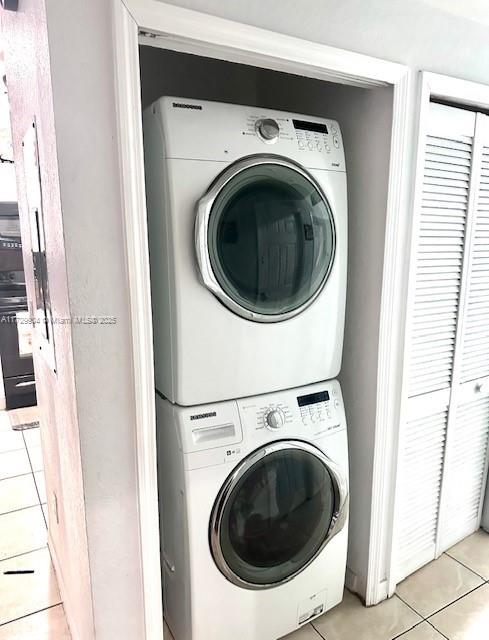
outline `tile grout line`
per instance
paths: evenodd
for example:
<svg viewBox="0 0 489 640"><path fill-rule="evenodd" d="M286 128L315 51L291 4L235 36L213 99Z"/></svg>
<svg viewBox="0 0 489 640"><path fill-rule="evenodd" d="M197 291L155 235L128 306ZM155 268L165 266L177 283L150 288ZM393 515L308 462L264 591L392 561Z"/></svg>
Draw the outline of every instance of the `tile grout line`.
<svg viewBox="0 0 489 640"><path fill-rule="evenodd" d="M429 620L430 619L425 619L424 622L426 622L428 624L439 634L446 640L450 640L447 636L432 624Z"/></svg>
<svg viewBox="0 0 489 640"><path fill-rule="evenodd" d="M21 446L20 447L16 447L12 449L0 450L0 455L3 454L10 453L23 450L25 448ZM0 437L1 439L1 434ZM25 445L25 442L24 443Z"/></svg>
<svg viewBox="0 0 489 640"><path fill-rule="evenodd" d="M42 503L35 475L28 446L25 438L24 431L22 431L22 435L26 450L33 478L36 491L41 509L42 515L45 525L46 529L48 528L48 524L44 513L44 509L42 507L44 503ZM43 473L44 475L44 470Z"/></svg>
<svg viewBox="0 0 489 640"><path fill-rule="evenodd" d="M473 574L479 578L483 580L483 582L472 589L468 591L449 603L431 613L426 617L415 609L407 602L396 592L394 595L396 596L413 611L418 615L422 616L422 620L427 622L440 633L442 633L428 621L429 619L472 593L489 582L489 581L456 559L451 556L446 552L443 553L447 555Z"/></svg>
<svg viewBox="0 0 489 640"><path fill-rule="evenodd" d="M402 640L402 636L404 635L426 622L438 633L446 640L450 640L430 622L428 618L425 618L422 614L417 611L399 595L396 593L393 595L396 596L409 608L417 615L421 617L421 620L412 627L404 631L390 640ZM435 615L434 613L429 615Z"/></svg>
<svg viewBox="0 0 489 640"><path fill-rule="evenodd" d="M37 484L37 483L34 471L32 474L36 491L37 497L38 495L39 506L43 507L41 506L45 503L42 503L41 498Z"/></svg>
<svg viewBox="0 0 489 640"><path fill-rule="evenodd" d="M22 552L2 559L0 559L0 565L1 567L1 563L18 558L25 555L39 551L46 549L47 549L47 543L46 545L25 551Z"/></svg>
<svg viewBox="0 0 489 640"><path fill-rule="evenodd" d="M398 597L401 601L415 613L422 618L417 624L403 632L397 636L396 636L391 640L395 640L399 639L402 640L402 636L425 622L429 624L434 630L442 636L446 640L450 640L440 631L426 618L422 614L417 611L400 596L396 592L394 595ZM434 613L429 615L435 615Z"/></svg>
<svg viewBox="0 0 489 640"><path fill-rule="evenodd" d="M473 593L482 587L487 583L478 584L478 585L469 591L468 591L451 602L436 610L431 613L426 618L422 618L428 622L430 617L431 618L439 613L440 613L460 600Z"/></svg>
<svg viewBox="0 0 489 640"><path fill-rule="evenodd" d="M396 592L393 595L393 597L396 597L402 602L417 615L421 617L421 621L420 622L424 621L424 616L419 612L411 605L407 602Z"/></svg>
<svg viewBox="0 0 489 640"><path fill-rule="evenodd" d="M19 473L15 475L2 478L0 478L0 482L4 481L5 480L10 480L15 478L20 477L27 475L28 475L33 472L31 471L27 471L29 472ZM0 455L2 455L1 453Z"/></svg>
<svg viewBox="0 0 489 640"><path fill-rule="evenodd" d="M421 619L413 626L403 631L399 634L390 639L391 640L402 640L402 637L406 634L410 632L414 629L423 624L426 621L423 619ZM414 611L414 609L405 603L403 604L405 604Z"/></svg>
<svg viewBox="0 0 489 640"><path fill-rule="evenodd" d="M43 506L41 505L45 503L40 503L39 495L37 491L37 486L36 489L36 493L38 498L38 502L34 504L29 505L8 511L0 513L0 518L5 515L9 515L13 513L16 513L37 507L41 507ZM35 483L35 478L34 480L34 485Z"/></svg>
<svg viewBox="0 0 489 640"><path fill-rule="evenodd" d="M462 566L476 575L480 578L485 582L488 580L485 577L478 573L455 557L451 555L447 552L444 552L445 554L446 555L452 559L457 562Z"/></svg>
<svg viewBox="0 0 489 640"><path fill-rule="evenodd" d="M42 612L47 611L61 605L62 607L62 603L61 601L59 602L40 609L36 611L34 611L14 619L4 622L0 623L0 628L24 619Z"/></svg>
<svg viewBox="0 0 489 640"><path fill-rule="evenodd" d="M315 626L314 623L314 621L313 620L310 624L312 628L318 635L322 640L326 640L326 639Z"/></svg>

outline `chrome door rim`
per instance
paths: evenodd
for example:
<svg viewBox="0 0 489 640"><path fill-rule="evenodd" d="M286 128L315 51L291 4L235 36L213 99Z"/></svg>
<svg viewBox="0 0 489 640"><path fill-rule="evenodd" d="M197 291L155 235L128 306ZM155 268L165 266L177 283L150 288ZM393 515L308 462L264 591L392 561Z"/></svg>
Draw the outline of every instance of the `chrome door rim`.
<svg viewBox="0 0 489 640"><path fill-rule="evenodd" d="M349 498L347 479L341 468L319 449L313 445L299 440L282 440L263 446L244 459L233 471L228 477L217 495L211 514L209 532L209 540L212 554L217 567L226 578L235 585L252 590L259 590L271 588L287 583L303 571L316 559L326 546L344 527L347 519ZM296 450L305 451L315 456L323 463L330 475L334 491L334 502L333 513L329 529L322 544L311 558L295 572L278 582L259 584L247 581L238 576L229 566L222 552L220 541L223 515L226 504L234 488L241 478L258 462L272 453L285 450Z"/></svg>
<svg viewBox="0 0 489 640"><path fill-rule="evenodd" d="M336 229L333 212L325 193L315 178L299 164L281 156L270 154L261 154L254 156L247 156L233 163L222 172L211 185L203 197L198 201L195 225L195 243L197 259L203 283L220 301L232 311L241 317L258 322L271 323L286 320L299 314L312 304L321 293L330 275L336 254ZM218 281L212 268L208 245L208 232L209 220L212 208L223 187L232 179L241 172L246 169L265 164L277 165L286 167L298 173L316 189L327 205L332 231L332 252L328 268L316 292L304 303L298 307L282 314L264 314L255 312L242 306L226 293Z"/></svg>

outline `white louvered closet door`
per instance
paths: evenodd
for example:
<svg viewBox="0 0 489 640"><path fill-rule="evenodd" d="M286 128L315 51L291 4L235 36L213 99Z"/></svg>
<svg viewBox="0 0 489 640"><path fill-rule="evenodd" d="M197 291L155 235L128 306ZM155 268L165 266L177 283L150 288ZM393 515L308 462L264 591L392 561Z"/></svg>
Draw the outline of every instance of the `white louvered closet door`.
<svg viewBox="0 0 489 640"><path fill-rule="evenodd" d="M477 114L472 169L473 192L467 229L467 238L460 304L460 317L452 388L447 445L440 510L438 549L442 552L477 529L480 524L487 470L489 435L489 116Z"/></svg>
<svg viewBox="0 0 489 640"><path fill-rule="evenodd" d="M394 550L395 571L398 581L436 557L454 540L459 539L478 526L473 516L476 502L479 508L482 488L481 474L487 458L485 448L489 418L479 404L483 400L484 390L474 399L468 389L461 390L463 361L469 376L481 365L479 335L474 332L486 330L488 362L489 358L489 336L479 314L489 311L489 299L483 290L483 280L488 274L489 260L483 245L477 255L475 202L482 202L480 167L482 116L471 112L432 103L426 139L423 172L422 196L417 213L413 272L411 276L406 347L407 366L405 379L404 422L401 426ZM478 255L479 267L469 270L469 266ZM462 481L466 489L459 490ZM472 320L463 322L465 315Z"/></svg>

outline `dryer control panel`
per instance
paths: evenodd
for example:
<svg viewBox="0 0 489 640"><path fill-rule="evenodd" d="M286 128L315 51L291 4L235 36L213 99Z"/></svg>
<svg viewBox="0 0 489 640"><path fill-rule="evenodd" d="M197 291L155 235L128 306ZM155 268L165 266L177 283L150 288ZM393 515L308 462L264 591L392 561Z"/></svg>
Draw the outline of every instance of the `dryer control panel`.
<svg viewBox="0 0 489 640"><path fill-rule="evenodd" d="M346 172L345 159L340 126L336 120L257 107L171 97L162 97L148 108L146 112L160 120L165 142L164 153L166 157L182 160L201 160L220 161L228 163L249 155L265 154L276 154L289 158L309 169Z"/></svg>
<svg viewBox="0 0 489 640"><path fill-rule="evenodd" d="M293 146L296 156L306 165L310 163L315 164L314 157L319 154L318 158L324 157L324 161L332 168L340 168L343 164L343 155L341 133L338 123L332 120L306 119L285 116L279 112L266 114L258 111L249 113L246 119L246 125L243 131L243 135L257 138L266 145L277 145L277 148L270 148L270 152L276 152L285 145Z"/></svg>

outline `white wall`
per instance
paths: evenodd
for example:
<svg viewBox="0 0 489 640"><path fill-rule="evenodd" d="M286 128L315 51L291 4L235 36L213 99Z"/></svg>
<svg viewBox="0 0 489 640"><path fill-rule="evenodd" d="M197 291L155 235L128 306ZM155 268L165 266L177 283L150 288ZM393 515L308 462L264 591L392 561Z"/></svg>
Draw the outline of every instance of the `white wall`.
<svg viewBox="0 0 489 640"><path fill-rule="evenodd" d="M62 597L74 640L92 640L94 633L82 467L76 397L72 337L70 324L58 324L53 328L57 352L56 374L35 349L34 362L46 483L47 505L49 516L49 545L55 561ZM17 172L19 211L22 233L26 283L29 299L35 299L29 227L23 165L22 140L34 117L38 126L40 166L46 236L46 254L52 311L55 317L67 318L70 314L61 199L56 148L57 144L52 97L46 18L43 2L36 0L21 0L18 13L0 11L6 54L6 69L12 115L12 133Z"/></svg>
<svg viewBox="0 0 489 640"><path fill-rule="evenodd" d="M216 100L238 104L257 105L257 87L259 70L253 67L193 55L174 52L141 45L140 50L141 89L143 109L163 95L176 95L180 97L208 100Z"/></svg>
<svg viewBox="0 0 489 640"><path fill-rule="evenodd" d="M114 50L112 42L112 3L89 0L82 2L63 2L46 0L51 73L68 282L71 313L75 316L115 316L116 324L100 326L73 324L72 340L89 556L96 639L144 638L144 617L137 484L135 410L128 284L118 159L114 81Z"/></svg>
<svg viewBox="0 0 489 640"><path fill-rule="evenodd" d="M465 3L457 0L344 0L340 3L336 0L270 0L248 0L244 2L227 2L223 0L164 0L172 4L317 42L405 64L411 67L436 72L485 83L489 82L488 66L489 62L489 13L486 0L471 0Z"/></svg>
<svg viewBox="0 0 489 640"><path fill-rule="evenodd" d="M19 200L26 255L29 264L29 232L25 199L21 142L34 114L38 122L49 281L53 315L60 318L108 315L116 317L116 324L97 326L82 324L56 324L54 330L57 364L55 375L40 356L35 357L35 369L41 415L41 433L45 458L50 528L50 547L57 560L59 578L73 640L144 639L144 618L136 468L135 417L129 305L117 146L112 33L112 2L72 2L20 0L18 13L4 12L7 29L7 71L12 102L14 143L18 172ZM32 270L25 269L29 295L33 297ZM54 513L54 495L58 501L59 524Z"/></svg>

